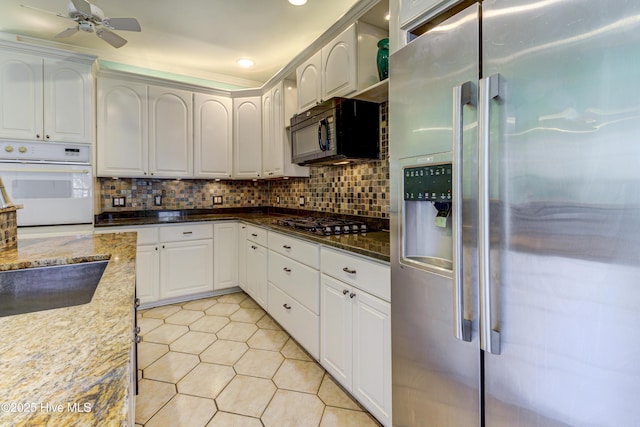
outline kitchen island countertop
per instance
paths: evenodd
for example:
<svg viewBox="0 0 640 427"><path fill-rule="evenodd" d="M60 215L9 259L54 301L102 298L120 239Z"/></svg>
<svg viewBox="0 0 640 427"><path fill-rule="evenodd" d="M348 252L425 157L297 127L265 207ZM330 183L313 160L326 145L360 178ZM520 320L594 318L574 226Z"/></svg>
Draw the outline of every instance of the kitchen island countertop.
<svg viewBox="0 0 640 427"><path fill-rule="evenodd" d="M136 233L104 234L18 240L17 247L0 250L0 271L110 259L90 303L80 305L4 317L0 317L0 349L0 425L25 426L43 425L60 426L85 425L128 425L130 375L133 368L129 355L132 343L133 307L135 278Z"/></svg>

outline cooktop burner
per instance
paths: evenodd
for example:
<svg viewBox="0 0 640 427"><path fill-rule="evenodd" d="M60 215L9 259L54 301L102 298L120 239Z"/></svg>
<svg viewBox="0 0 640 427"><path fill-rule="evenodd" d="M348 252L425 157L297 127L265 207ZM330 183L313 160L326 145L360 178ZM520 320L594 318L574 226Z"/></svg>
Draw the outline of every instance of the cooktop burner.
<svg viewBox="0 0 640 427"><path fill-rule="evenodd" d="M365 223L358 221L347 220L332 218L305 217L303 218L286 218L277 220L278 225L291 227L311 233L323 235L356 234L367 233L367 227Z"/></svg>

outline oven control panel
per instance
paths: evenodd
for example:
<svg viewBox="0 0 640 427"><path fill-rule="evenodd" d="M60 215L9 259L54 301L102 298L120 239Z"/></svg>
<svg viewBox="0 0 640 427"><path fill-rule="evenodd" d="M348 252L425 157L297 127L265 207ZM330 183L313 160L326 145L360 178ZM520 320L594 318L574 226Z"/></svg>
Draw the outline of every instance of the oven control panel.
<svg viewBox="0 0 640 427"><path fill-rule="evenodd" d="M404 201L410 201L450 202L452 198L452 163L409 167L403 169L404 193Z"/></svg>
<svg viewBox="0 0 640 427"><path fill-rule="evenodd" d="M90 164L91 156L90 146L85 144L73 144L44 142L16 141L0 140L0 161L50 162Z"/></svg>

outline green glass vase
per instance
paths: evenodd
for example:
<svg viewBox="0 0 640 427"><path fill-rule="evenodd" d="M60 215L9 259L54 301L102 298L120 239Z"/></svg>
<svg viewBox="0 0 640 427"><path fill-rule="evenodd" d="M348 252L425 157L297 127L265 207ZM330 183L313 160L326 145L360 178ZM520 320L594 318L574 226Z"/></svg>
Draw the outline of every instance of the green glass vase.
<svg viewBox="0 0 640 427"><path fill-rule="evenodd" d="M377 57L377 68L380 81L388 78L388 70L389 48L389 38L382 38L377 44L378 48Z"/></svg>

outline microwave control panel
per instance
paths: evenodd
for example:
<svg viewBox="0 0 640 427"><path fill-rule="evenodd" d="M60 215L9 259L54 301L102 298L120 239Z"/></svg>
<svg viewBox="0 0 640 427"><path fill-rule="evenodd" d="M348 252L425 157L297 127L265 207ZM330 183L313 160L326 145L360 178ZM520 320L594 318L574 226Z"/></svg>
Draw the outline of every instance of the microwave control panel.
<svg viewBox="0 0 640 427"><path fill-rule="evenodd" d="M411 201L451 202L452 197L452 163L410 167L403 168L404 196L404 201Z"/></svg>

